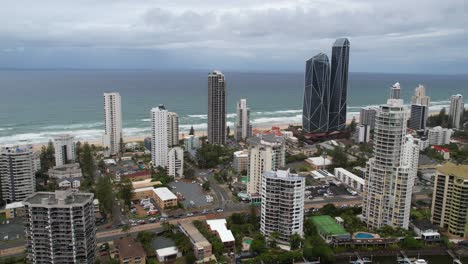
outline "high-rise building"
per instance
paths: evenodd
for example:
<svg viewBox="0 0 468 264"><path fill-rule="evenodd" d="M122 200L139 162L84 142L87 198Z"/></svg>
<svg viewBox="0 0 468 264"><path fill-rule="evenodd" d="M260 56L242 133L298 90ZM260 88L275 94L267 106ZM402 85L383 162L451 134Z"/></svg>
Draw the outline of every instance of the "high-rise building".
<svg viewBox="0 0 468 264"><path fill-rule="evenodd" d="M381 105L376 115L376 120L374 132L374 157L367 162L365 181L363 213L364 220L370 228L379 228L386 225L408 229L412 190L417 172L417 168L419 155L419 140L414 138L410 135L406 135L406 109L403 104L403 100L399 98L400 90L399 85L394 85L392 89L391 99L389 99L385 105Z"/></svg>
<svg viewBox="0 0 468 264"><path fill-rule="evenodd" d="M179 144L179 123L178 116L176 113L172 112L168 112L168 126L167 124L168 130L168 147L178 146Z"/></svg>
<svg viewBox="0 0 468 264"><path fill-rule="evenodd" d="M359 125L357 128L357 138L358 143L368 143L370 140L370 129L369 125Z"/></svg>
<svg viewBox="0 0 468 264"><path fill-rule="evenodd" d="M429 106L430 101L430 97L426 95L425 87L424 86L420 84L416 89L415 87L415 93L413 97L412 98L412 104L420 104L422 105Z"/></svg>
<svg viewBox="0 0 468 264"><path fill-rule="evenodd" d="M371 130L373 130L375 126L375 118L377 110L375 107L363 107L362 109L361 107L360 114L359 125L367 125L369 126Z"/></svg>
<svg viewBox="0 0 468 264"><path fill-rule="evenodd" d="M71 135L66 134L64 135L59 135L54 137L55 160L55 165L58 166L62 166L66 164L70 164L75 162L75 148L74 137Z"/></svg>
<svg viewBox="0 0 468 264"><path fill-rule="evenodd" d="M409 121L409 128L413 129L414 130L423 130L426 128L427 114L428 109L427 106L419 104L412 104L411 107L411 113Z"/></svg>
<svg viewBox="0 0 468 264"><path fill-rule="evenodd" d="M328 130L329 117L330 77L330 64L327 55L323 53L319 53L306 62L305 82L303 108L303 117L302 121L304 130L309 133L314 132L327 132Z"/></svg>
<svg viewBox="0 0 468 264"><path fill-rule="evenodd" d="M304 202L305 179L296 174L292 174L288 171L279 170L275 171L267 171L263 174L261 188L261 221L260 230L263 235L268 238L275 232L279 234L278 238L280 242L284 242L288 243L291 235L296 234L303 236Z"/></svg>
<svg viewBox="0 0 468 264"><path fill-rule="evenodd" d="M161 167L165 168L167 166L168 146L168 112L163 105L159 105L159 106L151 110L152 129L152 133L151 150L153 167Z"/></svg>
<svg viewBox="0 0 468 264"><path fill-rule="evenodd" d="M285 145L283 137L279 137L273 134L268 134L250 138L247 141L249 145L249 156L250 160L248 173L249 181L247 185L247 192L249 195L256 194L260 194L262 178L263 173L266 171L279 169L285 166Z"/></svg>
<svg viewBox="0 0 468 264"><path fill-rule="evenodd" d="M244 140L252 136L252 126L250 122L250 110L247 106L247 100L245 99L240 99L237 103L237 116L235 132L236 140L241 141L239 140Z"/></svg>
<svg viewBox="0 0 468 264"><path fill-rule="evenodd" d="M38 192L29 196L24 200L25 216L25 229L27 263L86 263L90 264L95 262L96 254L96 232L93 199L93 193L83 193L68 191L58 191L54 192Z"/></svg>
<svg viewBox="0 0 468 264"><path fill-rule="evenodd" d="M5 146L0 148L0 177L1 199L7 203L21 201L31 194L35 191L35 166L34 164L33 149L31 145L17 146L19 145L13 145L11 146Z"/></svg>
<svg viewBox="0 0 468 264"><path fill-rule="evenodd" d="M437 170L434 182L431 211L431 221L435 224L447 230L452 235L467 237L468 233L467 229L468 225L468 219L467 215L468 207L468 180L468 165L458 165L451 163L445 163L444 165L437 167Z"/></svg>
<svg viewBox="0 0 468 264"><path fill-rule="evenodd" d="M460 128L462 124L461 123L464 110L463 96L460 94L456 94L458 95L452 95L450 99L450 107L448 115L449 117L450 123L452 127L458 129Z"/></svg>
<svg viewBox="0 0 468 264"><path fill-rule="evenodd" d="M438 127L430 128L428 131L428 144L431 145L446 145L450 143L451 136L453 132L453 130L452 129L444 128L437 126Z"/></svg>
<svg viewBox="0 0 468 264"><path fill-rule="evenodd" d="M177 177L181 177L183 176L184 168L184 150L180 147L174 147L170 149L169 148L167 161L168 161L167 169L169 177L170 176Z"/></svg>
<svg viewBox="0 0 468 264"><path fill-rule="evenodd" d="M226 129L226 84L224 75L219 71L215 70L208 75L208 143L222 145L226 143L226 136L227 138Z"/></svg>
<svg viewBox="0 0 468 264"><path fill-rule="evenodd" d="M120 142L122 138L122 123L121 100L121 95L117 92L109 92L104 94L104 122L105 130L103 138L103 145L106 151L106 155L117 155L120 151Z"/></svg>
<svg viewBox="0 0 468 264"><path fill-rule="evenodd" d="M339 131L344 130L346 126L347 104L347 91L348 77L349 59L350 43L347 38L338 38L335 42L332 48L331 68L330 83L330 93L329 120L328 131Z"/></svg>
<svg viewBox="0 0 468 264"><path fill-rule="evenodd" d="M200 141L199 137L192 135L188 135L184 140L185 150L188 151L195 150L199 148L200 146Z"/></svg>

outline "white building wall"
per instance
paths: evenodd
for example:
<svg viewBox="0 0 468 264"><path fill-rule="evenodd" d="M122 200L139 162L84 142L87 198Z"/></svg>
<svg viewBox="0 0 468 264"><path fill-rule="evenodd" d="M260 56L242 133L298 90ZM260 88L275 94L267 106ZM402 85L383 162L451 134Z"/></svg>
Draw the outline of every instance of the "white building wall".
<svg viewBox="0 0 468 264"><path fill-rule="evenodd" d="M53 141L55 152L55 166L60 166L71 163L74 163L76 157L74 138L72 135L61 135L54 137L54 143Z"/></svg>
<svg viewBox="0 0 468 264"><path fill-rule="evenodd" d="M450 99L450 106L448 115L451 122L452 127L458 129L460 128L462 124L461 123L462 117L464 110L463 96L460 94L456 94L458 95L452 95Z"/></svg>
<svg viewBox="0 0 468 264"><path fill-rule="evenodd" d="M240 99L237 103L237 117L235 131L236 139L239 140L244 140L251 136L252 132L252 127L250 123L250 110L247 106L247 100L245 99Z"/></svg>
<svg viewBox="0 0 468 264"><path fill-rule="evenodd" d="M183 177L184 163L184 150L180 147L175 147L168 150L168 175L175 177Z"/></svg>
<svg viewBox="0 0 468 264"><path fill-rule="evenodd" d="M160 166L164 168L167 167L168 147L168 127L167 129L168 121L168 112L162 104L158 107L151 109L152 133L152 139L151 150L153 167L157 167Z"/></svg>
<svg viewBox="0 0 468 264"><path fill-rule="evenodd" d="M122 123L121 100L120 93L114 92L104 93L104 120L105 132L103 138L103 146L107 155L117 155L120 151L120 141L122 137Z"/></svg>
<svg viewBox="0 0 468 264"><path fill-rule="evenodd" d="M429 145L445 145L450 143L450 141L453 131L452 129L444 128L438 126L433 128L429 129L428 133L428 137Z"/></svg>

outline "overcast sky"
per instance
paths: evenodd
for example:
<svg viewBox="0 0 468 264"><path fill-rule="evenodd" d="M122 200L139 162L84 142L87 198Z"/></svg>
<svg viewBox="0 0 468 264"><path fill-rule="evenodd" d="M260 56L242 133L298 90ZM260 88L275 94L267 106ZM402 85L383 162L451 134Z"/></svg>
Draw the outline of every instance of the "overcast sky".
<svg viewBox="0 0 468 264"><path fill-rule="evenodd" d="M320 52L331 53L331 46L337 37L349 37L351 44L350 70L356 72L459 73L468 73L468 5L465 0L242 0L147 0L16 0L2 2L0 10L0 68L100 68L211 69L249 71L303 71L305 60Z"/></svg>

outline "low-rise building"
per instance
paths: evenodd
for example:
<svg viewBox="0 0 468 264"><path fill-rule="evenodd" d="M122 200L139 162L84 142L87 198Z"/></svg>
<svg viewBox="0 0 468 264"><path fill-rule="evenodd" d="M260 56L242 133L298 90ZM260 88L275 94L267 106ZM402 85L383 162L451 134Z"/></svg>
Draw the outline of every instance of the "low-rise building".
<svg viewBox="0 0 468 264"><path fill-rule="evenodd" d="M132 182L141 181L149 179L151 179L151 172L146 170L142 170L142 171L133 172L126 174L120 174L120 178L119 181L126 179L130 180Z"/></svg>
<svg viewBox="0 0 468 264"><path fill-rule="evenodd" d="M430 128L428 131L428 137L429 145L446 145L450 143L450 139L453 133L453 129L444 128L437 126L438 127Z"/></svg>
<svg viewBox="0 0 468 264"><path fill-rule="evenodd" d="M464 237L468 237L467 231L468 223L467 213L468 209L468 182L468 165L457 165L449 162L441 166L437 167L437 173L434 182L431 211L431 219L432 223L441 227L442 228L446 228L449 234Z"/></svg>
<svg viewBox="0 0 468 264"><path fill-rule="evenodd" d="M244 171L247 171L249 167L249 151L246 149L243 150L234 152L233 155L234 155L233 162L233 166L236 172L240 173Z"/></svg>
<svg viewBox="0 0 468 264"><path fill-rule="evenodd" d="M364 179L354 174L343 168L335 168L334 173L335 177L342 182L348 186L351 187L357 191L361 193L364 191L365 181Z"/></svg>
<svg viewBox="0 0 468 264"><path fill-rule="evenodd" d="M319 235L328 243L338 240L348 240L351 238L350 233L345 230L344 227L337 223L335 219L328 215L322 215L318 216L313 216L311 219L313 223L316 228Z"/></svg>
<svg viewBox="0 0 468 264"><path fill-rule="evenodd" d="M179 227L182 233L183 233L188 237L192 244L193 250L198 263L204 263L214 259L214 257L212 254L212 246L210 242L205 238L191 222L187 221L179 221Z"/></svg>
<svg viewBox="0 0 468 264"><path fill-rule="evenodd" d="M433 224L428 220L415 220L411 222L410 221L410 226L417 236L421 237L424 241L432 242L433 241L440 241L441 237L440 233L438 231L438 226L437 226Z"/></svg>
<svg viewBox="0 0 468 264"><path fill-rule="evenodd" d="M120 263L129 264L146 264L146 253L142 245L133 238L131 237L125 237L118 240L114 241L115 248L117 249Z"/></svg>
<svg viewBox="0 0 468 264"><path fill-rule="evenodd" d="M307 158L305 161L311 165L316 169L325 169L332 164L332 161L326 157L309 157L311 158Z"/></svg>
<svg viewBox="0 0 468 264"><path fill-rule="evenodd" d="M62 189L79 189L80 185L81 187L81 182L82 178L61 178L63 179L58 179L57 182L58 187Z"/></svg>
<svg viewBox="0 0 468 264"><path fill-rule="evenodd" d="M169 188L163 187L156 188L152 187L142 187L144 188L139 188L134 190L133 198L141 200L141 199L152 198L161 209L164 209L170 207L174 207L178 205L178 201L177 196L168 189Z"/></svg>
<svg viewBox="0 0 468 264"><path fill-rule="evenodd" d="M15 202L8 204L7 204L2 208L0 210L0 219L11 219L16 217L20 217L24 216L24 205L22 201L20 202Z"/></svg>
<svg viewBox="0 0 468 264"><path fill-rule="evenodd" d="M49 177L56 179L63 179L78 178L82 178L82 171L79 164L77 163L73 163L71 164L67 164L60 166L56 166L53 168L49 169L48 173Z"/></svg>
<svg viewBox="0 0 468 264"><path fill-rule="evenodd" d="M231 231L231 230L227 229L227 223L225 219L215 219L213 220L207 220L206 222L208 226L211 231L216 233L220 239L223 244L225 249L230 252L234 252L235 250L235 240L234 236Z"/></svg>
<svg viewBox="0 0 468 264"><path fill-rule="evenodd" d="M443 147L436 145L431 147L438 152L438 153L442 155L445 160L449 160L450 158L450 152L448 148Z"/></svg>
<svg viewBox="0 0 468 264"><path fill-rule="evenodd" d="M159 262L162 263L170 262L171 263L175 261L178 258L182 257L182 253L178 251L177 247L173 246L170 247L169 247L158 249L156 251L156 255Z"/></svg>

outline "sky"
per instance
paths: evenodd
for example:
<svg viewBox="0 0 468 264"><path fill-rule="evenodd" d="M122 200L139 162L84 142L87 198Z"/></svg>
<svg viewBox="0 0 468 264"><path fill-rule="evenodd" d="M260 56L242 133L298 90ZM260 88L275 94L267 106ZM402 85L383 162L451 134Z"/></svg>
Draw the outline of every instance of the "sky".
<svg viewBox="0 0 468 264"><path fill-rule="evenodd" d="M283 0L103 0L17 0L2 2L0 6L0 68L46 68L121 69L212 69L246 71L303 71L306 60L320 52L326 52L329 58L334 39L346 36L351 41L350 72L428 73L468 74L468 3L464 0Z"/></svg>

